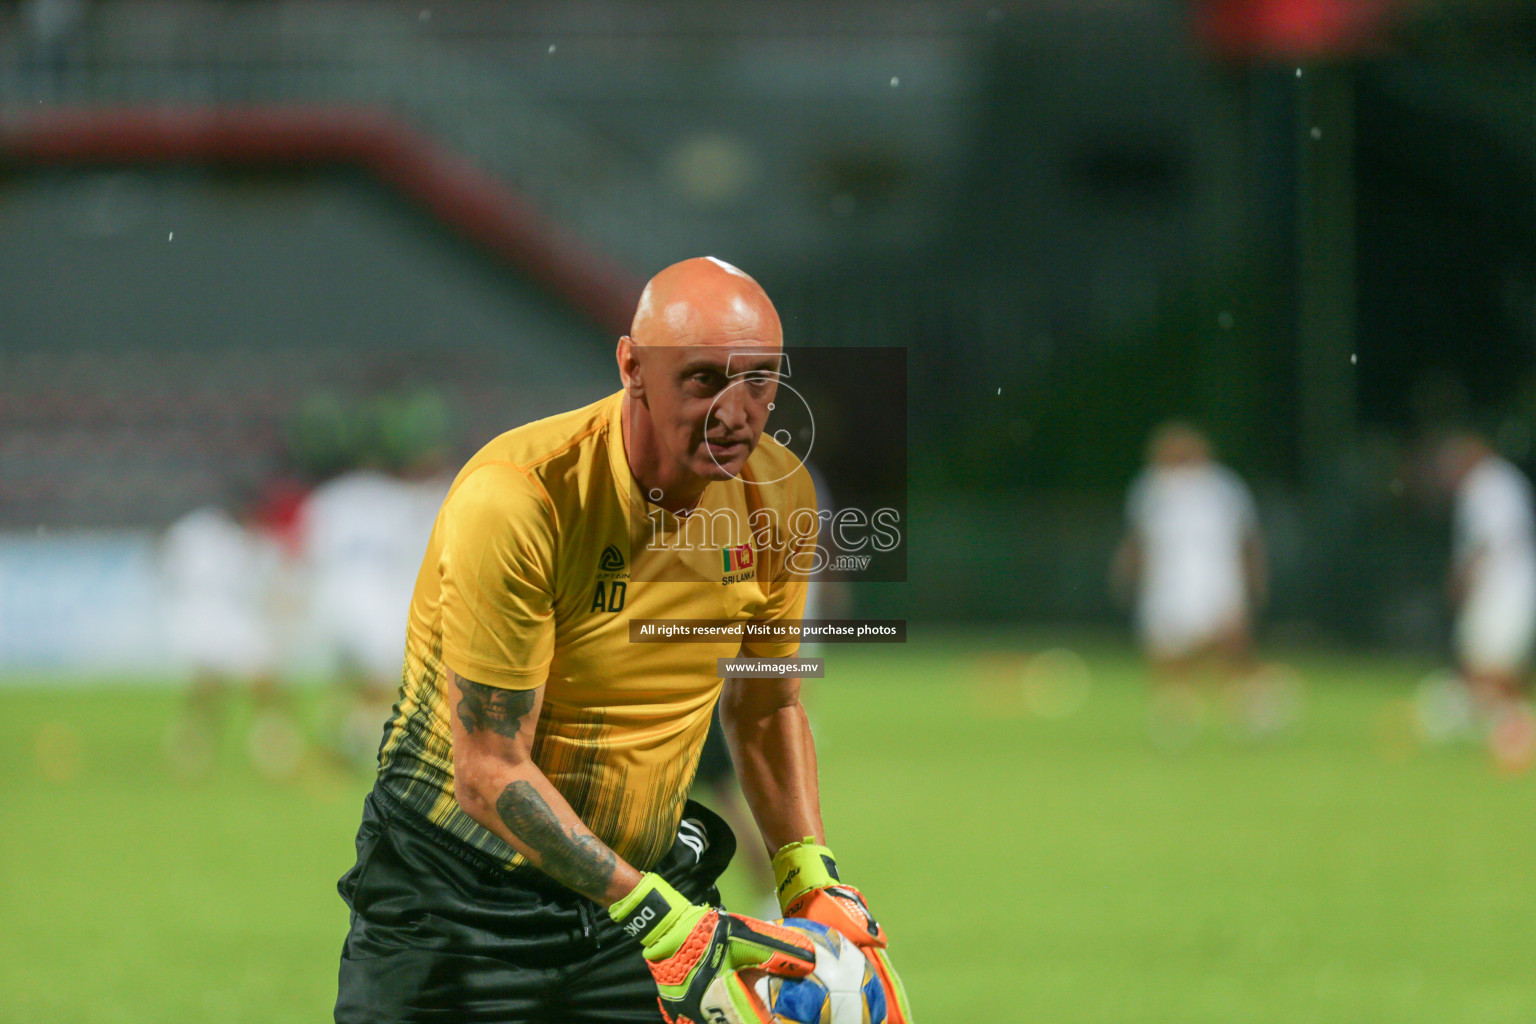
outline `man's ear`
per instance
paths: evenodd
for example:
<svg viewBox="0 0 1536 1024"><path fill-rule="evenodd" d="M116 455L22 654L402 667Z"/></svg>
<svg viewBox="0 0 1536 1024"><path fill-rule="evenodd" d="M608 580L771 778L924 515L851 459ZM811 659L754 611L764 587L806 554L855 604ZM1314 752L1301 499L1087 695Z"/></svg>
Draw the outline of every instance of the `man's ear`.
<svg viewBox="0 0 1536 1024"><path fill-rule="evenodd" d="M624 335L617 341L616 358L624 391L632 398L639 399L643 397L644 390L639 358L636 345L630 336Z"/></svg>

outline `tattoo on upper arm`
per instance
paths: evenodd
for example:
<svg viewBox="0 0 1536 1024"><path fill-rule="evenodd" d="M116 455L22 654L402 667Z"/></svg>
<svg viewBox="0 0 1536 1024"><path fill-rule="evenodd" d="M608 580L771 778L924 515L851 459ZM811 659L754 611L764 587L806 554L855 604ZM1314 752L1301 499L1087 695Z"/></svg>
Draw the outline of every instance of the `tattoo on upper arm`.
<svg viewBox="0 0 1536 1024"><path fill-rule="evenodd" d="M602 897L612 879L616 865L616 855L598 838L576 824L564 830L556 814L533 785L525 780L518 780L509 784L497 799L496 807L501 819L512 833L541 855L538 865L542 871L573 890L595 899Z"/></svg>
<svg viewBox="0 0 1536 1024"><path fill-rule="evenodd" d="M463 696L456 709L466 731L471 734L482 728L509 738L517 736L521 728L522 719L534 706L536 695L535 690L509 690L477 683L460 677L457 682Z"/></svg>

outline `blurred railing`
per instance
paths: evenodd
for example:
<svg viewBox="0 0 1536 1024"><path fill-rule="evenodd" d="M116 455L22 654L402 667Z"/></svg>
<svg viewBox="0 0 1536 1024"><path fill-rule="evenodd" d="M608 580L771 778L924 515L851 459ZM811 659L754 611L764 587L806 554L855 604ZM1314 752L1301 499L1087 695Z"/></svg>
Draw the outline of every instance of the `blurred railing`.
<svg viewBox="0 0 1536 1024"><path fill-rule="evenodd" d="M532 101L510 66L458 51L419 30L400 5L295 3L226 4L180 3L97 3L69 42L59 44L51 56L35 52L14 19L6 24L0 47L11 57L0 65L0 108L6 116L33 115L52 106L184 105L188 106L334 103L388 110L408 120L537 199L556 218L602 243L617 241L614 225L627 222L647 238L665 232L672 220L627 199L637 194L631 162L600 136Z"/></svg>
<svg viewBox="0 0 1536 1024"><path fill-rule="evenodd" d="M388 110L532 198L546 215L633 269L647 269L724 237L741 249L787 255L827 246L826 215L779 186L775 167L760 168L754 193L764 201L720 207L682 197L667 182L673 141L591 125L582 115L581 87L567 74L558 88L571 101L550 100L543 64L559 59L559 42L581 38L581 21L553 6L476 4L320 3L302 0L268 3L109 0L91 4L73 26L41 39L16 7L0 17L0 117L30 116L58 106L336 104ZM730 48L705 54L676 32L648 23L640 5L622 5L614 11L639 22L629 43L650 66L633 86L653 89L672 59L729 60ZM921 33L905 34L900 17L891 24L901 61L939 79L934 69L958 61L960 36L946 25L940 8L928 8ZM855 99L879 94L865 41L853 55L816 62L858 84L838 93ZM808 23L783 39L781 64L818 38ZM793 85L794 67L775 72L780 80L757 88L771 92ZM679 99L679 108L715 108L708 95ZM705 153L698 173L730 175ZM817 101L803 95L792 98L785 114ZM622 71L604 79L606 88L626 79ZM744 78L753 79L750 59L740 61Z"/></svg>

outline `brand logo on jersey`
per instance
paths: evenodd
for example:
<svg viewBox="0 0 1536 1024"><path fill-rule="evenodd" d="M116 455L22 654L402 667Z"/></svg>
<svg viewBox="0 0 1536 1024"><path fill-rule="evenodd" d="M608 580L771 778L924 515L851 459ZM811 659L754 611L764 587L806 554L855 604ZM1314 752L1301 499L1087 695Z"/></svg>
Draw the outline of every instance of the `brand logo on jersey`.
<svg viewBox="0 0 1536 1024"><path fill-rule="evenodd" d="M616 545L608 544L601 553L598 562L597 581L593 597L589 607L590 612L617 612L623 609L627 594L627 579L630 575L626 568L625 558Z"/></svg>
<svg viewBox="0 0 1536 1024"><path fill-rule="evenodd" d="M621 572L625 567L625 559L616 546L610 544L603 549L599 561L599 570L606 573Z"/></svg>

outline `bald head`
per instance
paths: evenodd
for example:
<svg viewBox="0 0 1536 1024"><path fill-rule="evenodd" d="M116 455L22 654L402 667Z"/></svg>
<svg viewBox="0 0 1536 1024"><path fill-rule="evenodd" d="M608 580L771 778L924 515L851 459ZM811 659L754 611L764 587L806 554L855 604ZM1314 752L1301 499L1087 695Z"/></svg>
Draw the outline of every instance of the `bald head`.
<svg viewBox="0 0 1536 1024"><path fill-rule="evenodd" d="M630 337L641 346L683 346L725 344L779 347L782 343L782 330L778 315L764 290L748 274L714 257L697 257L664 268L649 281L641 295L632 324Z"/></svg>
<svg viewBox="0 0 1536 1024"><path fill-rule="evenodd" d="M773 408L782 356L782 326L772 303L757 282L737 268L710 256L682 261L662 270L645 286L629 334L618 341L616 357L626 397L622 412L626 459L649 500L673 510L693 507L710 481L732 479L744 469Z"/></svg>

